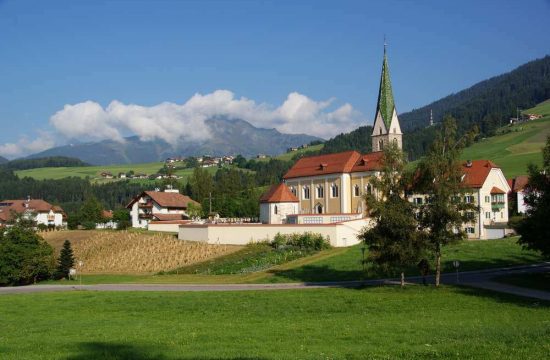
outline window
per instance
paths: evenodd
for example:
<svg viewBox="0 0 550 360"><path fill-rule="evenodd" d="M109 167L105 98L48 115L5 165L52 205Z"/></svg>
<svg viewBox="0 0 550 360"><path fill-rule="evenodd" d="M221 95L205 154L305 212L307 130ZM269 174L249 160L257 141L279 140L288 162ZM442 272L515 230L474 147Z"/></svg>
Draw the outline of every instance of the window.
<svg viewBox="0 0 550 360"><path fill-rule="evenodd" d="M467 212L466 213L466 218L471 221L475 219L474 214L474 212L469 211Z"/></svg>
<svg viewBox="0 0 550 360"><path fill-rule="evenodd" d="M383 150L384 144L383 140L379 140L379 149L377 150L381 151Z"/></svg>
<svg viewBox="0 0 550 360"><path fill-rule="evenodd" d="M323 198L324 196L324 187L322 185L318 185L320 186L317 186L316 190L317 194L317 198Z"/></svg>
<svg viewBox="0 0 550 360"><path fill-rule="evenodd" d="M354 187L354 196L356 197L360 196L360 190L359 185L356 184Z"/></svg>
<svg viewBox="0 0 550 360"><path fill-rule="evenodd" d="M491 217L491 213L490 212L486 212L485 214L485 218L488 219L492 218Z"/></svg>
<svg viewBox="0 0 550 360"><path fill-rule="evenodd" d="M278 208L276 204L274 207L274 214L278 214Z"/></svg>
<svg viewBox="0 0 550 360"><path fill-rule="evenodd" d="M469 234L474 234L475 232L475 228L473 227L466 227L466 233Z"/></svg>
<svg viewBox="0 0 550 360"><path fill-rule="evenodd" d="M303 199L308 200L306 199L310 199L310 190L308 186L304 186L303 189Z"/></svg>
<svg viewBox="0 0 550 360"><path fill-rule="evenodd" d="M485 201L486 203L490 203L491 201L491 197L489 196L485 196Z"/></svg>
<svg viewBox="0 0 550 360"><path fill-rule="evenodd" d="M420 197L416 197L415 199L414 197L414 204L418 205L422 205L423 201L424 200Z"/></svg>
<svg viewBox="0 0 550 360"><path fill-rule="evenodd" d="M339 196L339 190L337 185L333 184L331 186L331 197L335 198Z"/></svg>
<svg viewBox="0 0 550 360"><path fill-rule="evenodd" d="M323 213L323 206L321 204L317 204L315 208L316 209L316 213L321 214Z"/></svg>
<svg viewBox="0 0 550 360"><path fill-rule="evenodd" d="M472 195L469 195L465 196L465 202L468 203L473 203L474 201L474 197Z"/></svg>
<svg viewBox="0 0 550 360"><path fill-rule="evenodd" d="M394 145L398 146L396 145L398 145L398 141L395 137L393 140Z"/></svg>
<svg viewBox="0 0 550 360"><path fill-rule="evenodd" d="M296 188L293 186L292 187L291 185L290 190L294 196L297 196Z"/></svg>
<svg viewBox="0 0 550 360"><path fill-rule="evenodd" d="M371 195L373 192L373 188L371 184L367 184L365 187L366 191L367 194Z"/></svg>

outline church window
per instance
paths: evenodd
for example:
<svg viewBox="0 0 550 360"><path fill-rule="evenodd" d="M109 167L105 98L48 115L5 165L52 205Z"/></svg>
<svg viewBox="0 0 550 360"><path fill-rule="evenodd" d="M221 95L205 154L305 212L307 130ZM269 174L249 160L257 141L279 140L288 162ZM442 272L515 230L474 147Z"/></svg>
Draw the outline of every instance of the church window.
<svg viewBox="0 0 550 360"><path fill-rule="evenodd" d="M316 211L318 214L322 214L323 212L323 206L321 204L317 204L315 210L316 208Z"/></svg>
<svg viewBox="0 0 550 360"><path fill-rule="evenodd" d="M382 135L382 129L380 126L379 130L379 134Z"/></svg>
<svg viewBox="0 0 550 360"><path fill-rule="evenodd" d="M304 186L303 189L303 199L310 199L310 190L308 186Z"/></svg>
<svg viewBox="0 0 550 360"><path fill-rule="evenodd" d="M367 184L365 188L366 188L366 190L367 194L371 195L373 191L373 188L371 184Z"/></svg>
<svg viewBox="0 0 550 360"><path fill-rule="evenodd" d="M337 185L336 184L332 184L331 187L331 197L335 198L339 196L339 190Z"/></svg>
<svg viewBox="0 0 550 360"><path fill-rule="evenodd" d="M360 195L360 190L359 185L356 184L354 187L354 196L357 197Z"/></svg>
<svg viewBox="0 0 550 360"><path fill-rule="evenodd" d="M398 145L398 141L395 137L393 140L394 145L398 146L396 145Z"/></svg>
<svg viewBox="0 0 550 360"><path fill-rule="evenodd" d="M379 149L377 150L381 151L383 150L384 142L383 140L379 140Z"/></svg>
<svg viewBox="0 0 550 360"><path fill-rule="evenodd" d="M278 214L278 208L276 204L274 207L274 214Z"/></svg>
<svg viewBox="0 0 550 360"><path fill-rule="evenodd" d="M296 188L293 186L289 188L291 189L290 190L294 196L297 196Z"/></svg>
<svg viewBox="0 0 550 360"><path fill-rule="evenodd" d="M317 189L317 198L323 198L324 196L324 187L322 185L318 185L320 186L317 186L316 191Z"/></svg>

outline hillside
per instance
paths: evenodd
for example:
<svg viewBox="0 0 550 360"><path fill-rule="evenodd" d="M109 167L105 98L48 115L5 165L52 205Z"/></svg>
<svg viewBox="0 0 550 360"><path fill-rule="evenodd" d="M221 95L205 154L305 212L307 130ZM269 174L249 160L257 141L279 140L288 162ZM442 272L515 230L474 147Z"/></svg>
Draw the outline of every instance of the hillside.
<svg viewBox="0 0 550 360"><path fill-rule="evenodd" d="M530 163L541 164L542 160L541 150L544 146L546 139L550 134L550 102L546 101L533 108L523 111L526 113L532 113L546 115L542 119L527 122L511 126L506 126L498 130L497 135L483 139L464 150L462 157L464 159L490 159L501 167L506 177L508 178L527 173L527 165Z"/></svg>
<svg viewBox="0 0 550 360"><path fill-rule="evenodd" d="M109 140L95 142L67 145L54 148L29 156L29 158L52 156L68 156L78 158L88 163L96 165L127 164L145 163L162 161L168 157L209 155L216 156L240 154L247 157L254 156L258 154L277 155L285 152L287 148L309 143L320 138L303 134L284 134L274 129L257 128L242 119L214 118L206 121L210 129L211 138L198 142L184 142L175 147L163 141L158 140L150 141L142 141L136 136L125 138L124 142Z"/></svg>
<svg viewBox="0 0 550 360"><path fill-rule="evenodd" d="M57 167L77 167L90 166L88 164L80 160L81 159L59 156L53 157L38 158L28 159L18 159L6 162L3 166L9 169L16 170L21 170L38 168Z"/></svg>
<svg viewBox="0 0 550 360"><path fill-rule="evenodd" d="M532 107L541 102L550 98L550 55L522 65L510 72L485 80L457 93L445 97L425 106L403 114L399 116L402 129L406 132L419 128L423 128L429 125L429 114L432 109L435 123L440 122L447 113L453 115L463 127L468 127L475 123L479 125L483 134L488 135L511 117L515 117L517 108L524 109Z"/></svg>
<svg viewBox="0 0 550 360"><path fill-rule="evenodd" d="M0 165L9 162L9 160L1 156L0 157Z"/></svg>

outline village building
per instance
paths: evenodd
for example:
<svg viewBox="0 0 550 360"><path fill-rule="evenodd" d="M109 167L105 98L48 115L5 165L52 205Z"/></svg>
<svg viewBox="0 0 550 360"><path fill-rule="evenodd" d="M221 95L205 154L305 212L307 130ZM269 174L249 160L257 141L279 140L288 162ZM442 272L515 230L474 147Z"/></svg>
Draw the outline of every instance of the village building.
<svg viewBox="0 0 550 360"><path fill-rule="evenodd" d="M0 202L0 226L6 226L12 221L15 214L19 214L34 221L38 225L43 225L51 227L62 227L66 225L66 215L62 208L51 204L41 199L32 199L28 198L27 200L4 200Z"/></svg>
<svg viewBox="0 0 550 360"><path fill-rule="evenodd" d="M199 205L196 201L185 195L180 194L178 190L172 189L168 189L164 191L144 191L133 199L127 206L130 212L132 227L139 228L148 228L151 222L157 223L166 221L173 222L183 221L190 218L187 212L190 204Z"/></svg>
<svg viewBox="0 0 550 360"><path fill-rule="evenodd" d="M511 189L509 196L514 198L516 205L516 209L515 209L518 214L525 214L529 208L525 202L526 190L528 183L529 177L526 175L521 175L512 179L508 179L508 184Z"/></svg>

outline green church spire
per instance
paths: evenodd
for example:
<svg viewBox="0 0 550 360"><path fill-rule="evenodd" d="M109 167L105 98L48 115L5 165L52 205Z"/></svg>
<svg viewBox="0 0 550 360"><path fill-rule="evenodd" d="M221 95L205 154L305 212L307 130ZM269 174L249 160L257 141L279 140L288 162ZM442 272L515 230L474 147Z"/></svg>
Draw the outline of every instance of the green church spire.
<svg viewBox="0 0 550 360"><path fill-rule="evenodd" d="M383 121L387 129L389 129L393 113L395 107L390 78L388 62L387 61L386 47L386 43L384 43L384 54L380 85L377 105L376 116L377 116L379 111Z"/></svg>

